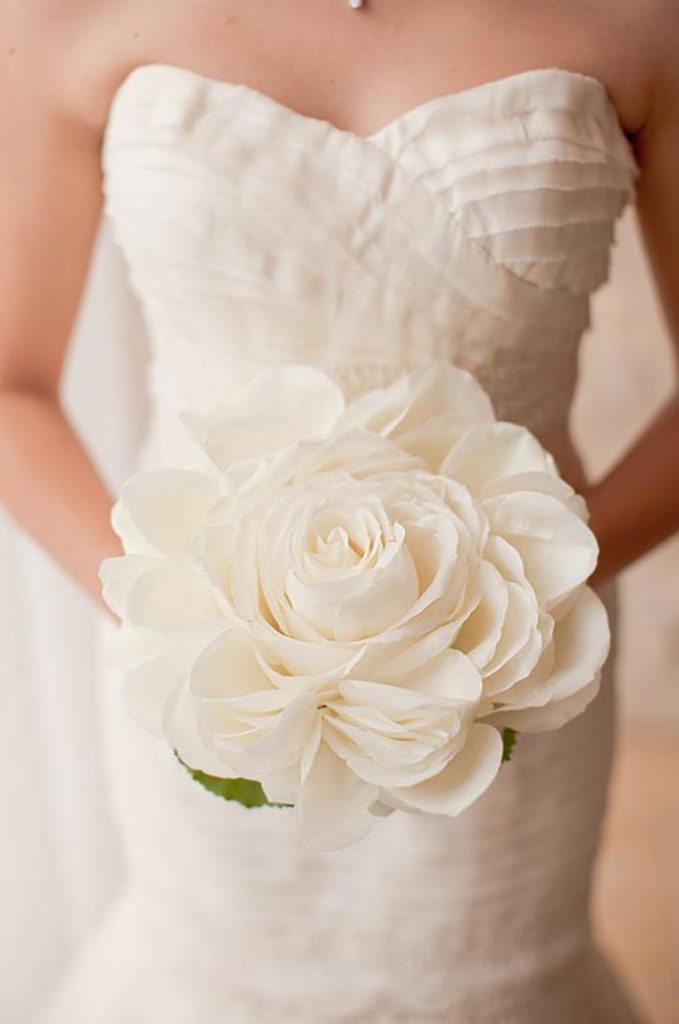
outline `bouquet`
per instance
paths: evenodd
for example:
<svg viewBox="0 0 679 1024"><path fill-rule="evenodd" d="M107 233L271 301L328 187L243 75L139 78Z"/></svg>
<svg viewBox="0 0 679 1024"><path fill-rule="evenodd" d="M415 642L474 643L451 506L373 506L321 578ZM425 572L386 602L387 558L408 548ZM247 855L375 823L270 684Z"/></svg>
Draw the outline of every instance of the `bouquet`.
<svg viewBox="0 0 679 1024"><path fill-rule="evenodd" d="M597 692L610 641L606 610L587 582L599 555L584 501L560 476L555 460L525 427L496 420L490 400L472 374L443 362L406 373L393 383L349 402L328 375L306 364L286 364L261 371L209 419L183 418L203 452L205 469L169 468L142 472L125 482L111 518L125 553L101 563L104 599L122 621L118 640L124 662L126 702L139 723L163 736L184 766L215 793L244 803L289 805L294 835L306 847L328 851L362 839L380 815L401 812L458 815L491 786L518 733L556 729L584 710Z"/></svg>

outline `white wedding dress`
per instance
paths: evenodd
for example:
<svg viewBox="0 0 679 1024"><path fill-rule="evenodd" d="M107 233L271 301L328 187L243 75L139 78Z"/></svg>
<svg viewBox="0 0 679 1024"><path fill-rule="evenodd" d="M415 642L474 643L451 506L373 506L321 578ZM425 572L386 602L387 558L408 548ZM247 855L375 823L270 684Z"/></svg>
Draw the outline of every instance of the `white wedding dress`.
<svg viewBox="0 0 679 1024"><path fill-rule="evenodd" d="M554 68L529 71L422 103L365 138L294 111L250 87L212 80L187 69L158 63L139 66L124 79L112 102L103 147L105 205L155 346L149 379L154 411L139 465L190 464L194 454L176 412L205 410L266 364L301 360L325 368L350 395L388 383L408 368L444 357L475 372L492 396L498 416L525 423L552 450L565 477L581 486L581 465L568 437L568 416L576 382L579 341L589 321L589 296L606 278L616 219L633 195L637 165L604 86L594 78ZM588 903L612 753L614 698L611 660L598 697L583 715L555 733L520 736L513 758L487 793L458 819L392 814L360 843L330 854L310 852L292 840L288 809L249 809L218 799L192 781L162 740L141 731L122 709L119 675L109 668L111 772L127 861L127 884L38 1019L41 1024L492 1024L630 1024L636 1016L591 936ZM605 597L614 618L615 594L607 587Z"/></svg>

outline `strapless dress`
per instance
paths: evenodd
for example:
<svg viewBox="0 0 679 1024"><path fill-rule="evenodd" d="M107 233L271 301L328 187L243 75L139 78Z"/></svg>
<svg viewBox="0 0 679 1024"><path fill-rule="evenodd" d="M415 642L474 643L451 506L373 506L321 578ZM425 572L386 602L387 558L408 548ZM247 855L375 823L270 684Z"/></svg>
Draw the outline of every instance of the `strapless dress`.
<svg viewBox="0 0 679 1024"><path fill-rule="evenodd" d="M617 219L634 194L638 166L605 87L595 78L557 68L534 69L424 102L365 137L297 112L248 86L218 81L168 63L136 66L118 87L110 108L102 149L104 205L153 341L148 383L152 412L138 466L191 465L195 453L177 414L206 411L268 364L297 361L323 368L352 398L437 358L471 370L490 394L498 417L524 423L552 451L565 478L582 487L582 467L569 435L569 413L577 381L579 342L589 323L591 295L606 278ZM520 736L514 756L488 792L457 819L392 813L359 843L330 854L309 851L293 841L288 809L244 807L221 800L192 781L162 740L142 731L123 710L118 670L107 668L109 761L127 868L125 884L37 1021L52 1024L628 1024L639 1019L591 934L590 895L614 745L615 703L612 655L598 696L582 715L557 732ZM601 588L615 628L616 588Z"/></svg>

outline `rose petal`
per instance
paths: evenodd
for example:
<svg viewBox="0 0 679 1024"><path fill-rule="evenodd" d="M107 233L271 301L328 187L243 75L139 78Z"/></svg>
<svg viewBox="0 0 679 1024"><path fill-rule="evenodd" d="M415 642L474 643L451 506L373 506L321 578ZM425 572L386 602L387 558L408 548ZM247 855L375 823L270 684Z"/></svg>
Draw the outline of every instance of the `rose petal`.
<svg viewBox="0 0 679 1024"><path fill-rule="evenodd" d="M368 646L353 670L357 675L366 674L384 681L392 681L409 675L432 660L444 650L451 647L459 630L459 623L451 622L435 628L414 640L410 637L406 637L400 641L382 646L375 644Z"/></svg>
<svg viewBox="0 0 679 1024"><path fill-rule="evenodd" d="M442 652L428 662L413 670L404 677L405 683L412 691L425 695L455 702L466 703L474 702L480 699L482 691L481 677L472 660L464 653L455 649L450 649ZM398 684L398 678L393 681Z"/></svg>
<svg viewBox="0 0 679 1024"><path fill-rule="evenodd" d="M418 368L398 379L388 387L370 392L351 403L341 424L358 423L385 436L402 437L428 421L453 412L460 418L481 421L493 420L494 416L490 400L474 377L468 372L445 361L437 361L425 367Z"/></svg>
<svg viewBox="0 0 679 1024"><path fill-rule="evenodd" d="M112 508L110 519L111 525L117 536L121 539L125 553L157 558L159 554L157 547L151 543L137 525L127 509L123 505L119 499Z"/></svg>
<svg viewBox="0 0 679 1024"><path fill-rule="evenodd" d="M140 574L130 587L125 604L125 613L129 622L135 626L175 628L188 623L209 623L219 619L219 610L209 585L193 568L179 562L161 561Z"/></svg>
<svg viewBox="0 0 679 1024"><path fill-rule="evenodd" d="M304 457L298 459L290 478L296 483L303 482L317 475L339 470L358 480L371 477L379 473L416 471L424 469L422 460L387 439L358 428L354 428L321 444L309 446Z"/></svg>
<svg viewBox="0 0 679 1024"><path fill-rule="evenodd" d="M217 484L205 474L186 469L158 469L136 474L122 486L120 502L133 525L156 552L170 556L179 556L189 548L197 533L204 524L211 506L218 498ZM114 526L119 531L124 542L126 530L124 516L117 516Z"/></svg>
<svg viewBox="0 0 679 1024"><path fill-rule="evenodd" d="M509 602L508 585L499 572L491 563L484 560L480 566L480 581L481 600L479 604L462 626L456 638L456 648L464 652L476 667L481 670L486 666L495 653L502 636Z"/></svg>
<svg viewBox="0 0 679 1024"><path fill-rule="evenodd" d="M499 711L483 716L483 720L491 723L499 729L508 726L522 732L535 733L553 730L561 727L583 712L596 697L599 691L601 682L601 673L598 673L588 684L564 700L552 702L540 708L512 709L508 706Z"/></svg>
<svg viewBox="0 0 679 1024"><path fill-rule="evenodd" d="M299 436L325 436L345 409L345 401L342 392L325 372L306 363L293 362L265 368L254 375L207 415L182 413L181 418L191 433L202 443L220 424L245 417L271 416L298 424Z"/></svg>
<svg viewBox="0 0 679 1024"><path fill-rule="evenodd" d="M426 665L403 679L402 686L397 681L386 683L350 678L338 682L339 693L348 704L378 707L401 712L421 707L436 706L457 707L473 703L480 699L482 691L481 679L476 669L466 656L455 650L446 650Z"/></svg>
<svg viewBox="0 0 679 1024"><path fill-rule="evenodd" d="M307 848L322 851L338 849L356 842L368 834L375 822L369 808L379 795L378 788L359 780L341 759L334 754L325 743L321 742L303 785L293 815L293 827L296 838Z"/></svg>
<svg viewBox="0 0 679 1024"><path fill-rule="evenodd" d="M315 684L346 676L362 656L364 646L362 642L354 645L333 643L310 643L286 636L265 622L254 622L249 629L254 643L262 658L269 665L265 670L270 679L282 682L287 679L291 682L304 678Z"/></svg>
<svg viewBox="0 0 679 1024"><path fill-rule="evenodd" d="M556 624L553 637L554 647L554 658L553 669L547 679L533 682L529 680L503 695L503 699L516 708L543 707L549 703L566 699L588 684L601 669L606 660L610 647L610 630L606 609L598 595L587 586L582 591L570 612Z"/></svg>
<svg viewBox="0 0 679 1024"><path fill-rule="evenodd" d="M403 787L391 790L381 797L388 803L395 799L397 807L436 814L455 816L465 809L481 796L494 780L501 764L503 747L501 735L494 727L475 722L470 727L465 745L438 775L411 787Z"/></svg>
<svg viewBox="0 0 679 1024"><path fill-rule="evenodd" d="M586 503L583 497L575 492L571 486L561 478L540 471L532 471L518 473L484 483L479 492L479 498L483 500L503 494L507 494L517 491L534 491L545 494L555 498L585 522L589 520L589 515Z"/></svg>
<svg viewBox="0 0 679 1024"><path fill-rule="evenodd" d="M123 681L124 702L127 710L143 728L158 735L163 734L171 698L182 687L185 678L174 656L163 655L152 659L126 672Z"/></svg>
<svg viewBox="0 0 679 1024"><path fill-rule="evenodd" d="M257 661L250 637L244 629L233 628L226 630L210 645L203 651L194 664L191 674L191 690L197 700L207 707L215 702L253 700L263 694L275 696L274 707L282 707L286 704L285 695L280 689L272 687Z"/></svg>
<svg viewBox="0 0 679 1024"><path fill-rule="evenodd" d="M422 459L431 473L442 473L442 464L451 449L468 430L478 422L475 418L464 418L456 411L428 419L414 428L398 434L398 443L401 448Z"/></svg>
<svg viewBox="0 0 679 1024"><path fill-rule="evenodd" d="M338 605L334 626L334 635L339 641L359 640L379 633L400 620L415 603L418 596L418 580L408 548L394 542L393 550L385 560L383 566L372 575L370 590L344 600Z"/></svg>
<svg viewBox="0 0 679 1024"><path fill-rule="evenodd" d="M190 768L221 778L237 778L242 775L237 766L230 764L227 759L216 752L199 732L197 719L195 702L187 684L183 684L175 694L168 709L164 726L165 734L182 761Z"/></svg>
<svg viewBox="0 0 679 1024"><path fill-rule="evenodd" d="M300 435L308 438L314 436L322 437L328 433L345 408L345 401L342 391L323 370L304 363L288 363L283 365L269 367L256 374L230 404L231 415L258 415L273 416L291 420L299 425Z"/></svg>
<svg viewBox="0 0 679 1024"><path fill-rule="evenodd" d="M537 440L526 428L508 422L494 422L471 427L452 448L441 464L441 472L463 483L472 494L478 494L492 483L520 473L535 472L557 476L558 472L553 457L543 449Z"/></svg>
<svg viewBox="0 0 679 1024"><path fill-rule="evenodd" d="M160 564L160 560L151 556L136 554L128 554L121 556L115 556L104 559L100 565L98 574L102 584L102 596L113 612L122 617L129 592L132 587L145 571Z"/></svg>
<svg viewBox="0 0 679 1024"><path fill-rule="evenodd" d="M271 727L247 745L247 754L274 769L289 763L291 759L298 759L306 746L311 741L318 716L317 707L318 695L303 693L290 699L282 712L277 715Z"/></svg>
<svg viewBox="0 0 679 1024"><path fill-rule="evenodd" d="M300 767L298 762L270 772L261 782L269 802L293 804L297 802L300 788Z"/></svg>
<svg viewBox="0 0 679 1024"><path fill-rule="evenodd" d="M533 595L517 584L507 583L507 593L509 599L501 637L493 656L483 668L484 686L484 696L490 696L506 690L518 681L523 679L534 670L540 658L544 644L543 634L540 628L540 614Z"/></svg>
<svg viewBox="0 0 679 1024"><path fill-rule="evenodd" d="M257 415L231 419L219 425L211 431L205 441L205 449L212 460L223 470L229 470L233 463L242 460L258 459L263 456L273 454L300 440L302 435L300 425L291 420L270 415Z"/></svg>
<svg viewBox="0 0 679 1024"><path fill-rule="evenodd" d="M181 658L183 663L190 664L196 650L191 643L187 644L183 629L180 637L170 637L161 631L136 627L123 620L108 648L108 654L111 664L125 671L134 668L146 661L171 651L173 657Z"/></svg>
<svg viewBox="0 0 679 1024"><path fill-rule="evenodd" d="M512 545L521 557L526 575L538 597L541 607L548 611L553 610L591 575L597 563L598 546L593 533L577 515L567 509L555 498L533 492L517 492L504 496L491 498L483 503L489 517L492 531L498 534Z"/></svg>

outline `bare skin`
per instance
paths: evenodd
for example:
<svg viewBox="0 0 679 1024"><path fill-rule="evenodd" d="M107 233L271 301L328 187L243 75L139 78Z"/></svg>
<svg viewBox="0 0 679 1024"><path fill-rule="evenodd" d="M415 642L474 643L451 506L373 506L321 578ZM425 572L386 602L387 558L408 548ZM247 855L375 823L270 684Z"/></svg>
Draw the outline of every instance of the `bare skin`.
<svg viewBox="0 0 679 1024"><path fill-rule="evenodd" d="M244 82L304 115L321 118L363 136L433 96L451 93L532 68L556 66L594 76L607 86L623 126L634 143L642 167L637 207L646 246L672 336L679 342L679 192L675 187L679 156L679 70L674 56L679 42L679 10L674 0L575 1L569 5L550 0L428 0L415 5L399 0L369 0L367 9L352 12L343 0L250 0L205 0L195 5L182 0L0 0L0 406L0 498L13 516L96 600L101 601L97 571L102 558L120 551L109 521L112 499L58 403L60 377L91 254L102 205L100 147L109 107L116 89L131 67L148 62L172 63L218 79ZM600 584L679 528L679 400L675 398L606 478L585 491L602 551L596 579Z"/></svg>

